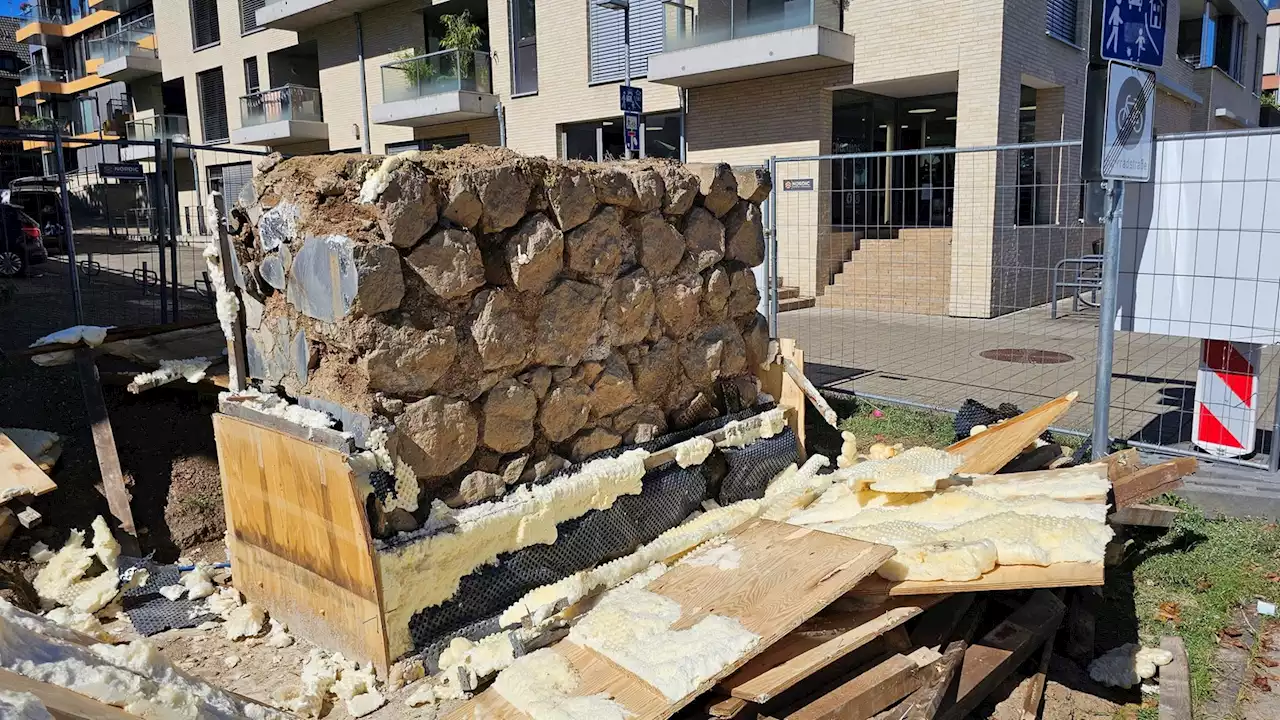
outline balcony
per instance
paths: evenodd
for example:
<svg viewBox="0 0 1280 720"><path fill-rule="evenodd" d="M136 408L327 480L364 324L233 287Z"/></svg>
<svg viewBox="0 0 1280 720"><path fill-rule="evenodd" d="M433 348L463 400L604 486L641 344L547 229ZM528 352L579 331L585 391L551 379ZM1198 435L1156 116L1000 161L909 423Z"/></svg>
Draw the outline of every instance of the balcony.
<svg viewBox="0 0 1280 720"><path fill-rule="evenodd" d="M328 139L328 129L323 120L320 90L298 85L288 85L241 97L241 128L231 131L231 141L237 144L275 146Z"/></svg>
<svg viewBox="0 0 1280 720"><path fill-rule="evenodd" d="M393 0L266 0L266 5L255 12L259 25L272 28L296 31L309 28L339 19L349 18L352 14L387 4Z"/></svg>
<svg viewBox="0 0 1280 720"><path fill-rule="evenodd" d="M77 3L72 3L68 9L54 5L33 4L22 11L21 24L15 33L15 40L20 43L43 44L47 42L59 43L66 38L72 38L87 30L118 16L119 12L109 11L94 7L86 14L81 13Z"/></svg>
<svg viewBox="0 0 1280 720"><path fill-rule="evenodd" d="M374 106L371 112L373 123L412 127L420 127L495 116L497 99L492 90L491 58L487 51L446 50L384 64L381 68L383 103Z"/></svg>
<svg viewBox="0 0 1280 720"><path fill-rule="evenodd" d="M22 69L19 73L19 85L15 92L20 98L39 93L59 94L66 83L66 71L60 68L52 68L42 63L38 63Z"/></svg>
<svg viewBox="0 0 1280 720"><path fill-rule="evenodd" d="M696 87L847 65L854 62L854 37L838 30L840 4L815 0L775 0L749 8L745 0L714 0L695 7L673 2L664 3L664 51L648 58L648 81L682 87Z"/></svg>
<svg viewBox="0 0 1280 720"><path fill-rule="evenodd" d="M98 76L115 81L129 81L161 73L161 64L156 46L154 15L148 15L123 26L118 32L104 38L89 41L89 57L101 60L96 70Z"/></svg>
<svg viewBox="0 0 1280 720"><path fill-rule="evenodd" d="M125 123L125 131L126 139L135 144L120 146L120 158L126 161L155 159L157 155L155 141L172 140L177 143L190 143L188 117L173 115L154 115L147 117L131 119ZM188 158L190 150L186 148L174 148L174 158ZM165 152L163 143L161 153Z"/></svg>

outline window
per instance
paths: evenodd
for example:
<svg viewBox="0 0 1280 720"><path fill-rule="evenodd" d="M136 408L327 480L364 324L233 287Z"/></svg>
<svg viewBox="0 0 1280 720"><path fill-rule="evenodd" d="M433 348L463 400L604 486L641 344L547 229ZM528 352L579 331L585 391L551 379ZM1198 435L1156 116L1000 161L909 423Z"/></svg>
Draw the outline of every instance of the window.
<svg viewBox="0 0 1280 720"><path fill-rule="evenodd" d="M1203 26L1205 20L1201 17L1190 19L1183 19L1178 26L1178 33L1177 54L1179 58L1194 67L1201 67L1201 51L1204 31Z"/></svg>
<svg viewBox="0 0 1280 720"><path fill-rule="evenodd" d="M616 82L624 79L626 72L626 54L624 24L624 12L601 7L593 2L589 6L589 62L591 83ZM644 77L647 73L648 57L663 50L664 21L662 0L632 0L630 13L631 29L631 78Z"/></svg>
<svg viewBox="0 0 1280 720"><path fill-rule="evenodd" d="M448 149L462 146L470 142L469 135L457 135L438 138L422 139L393 143L387 143L385 147L385 154L391 155L418 150L430 150L435 148Z"/></svg>
<svg viewBox="0 0 1280 720"><path fill-rule="evenodd" d="M1264 72L1265 40L1263 36L1259 35L1256 40L1254 70L1252 85L1252 91L1256 94L1260 94L1262 87L1262 76Z"/></svg>
<svg viewBox="0 0 1280 720"><path fill-rule="evenodd" d="M1047 34L1060 40L1073 44L1077 44L1077 30L1078 4L1077 0L1047 0L1046 28Z"/></svg>
<svg viewBox="0 0 1280 720"><path fill-rule="evenodd" d="M201 117L203 141L207 143L227 140L229 136L224 80L221 69L217 68L196 74Z"/></svg>
<svg viewBox="0 0 1280 720"><path fill-rule="evenodd" d="M216 0L190 0L193 44L193 49L199 50L220 43L220 31L217 4Z"/></svg>
<svg viewBox="0 0 1280 720"><path fill-rule="evenodd" d="M1230 15L1220 15L1215 19L1213 41L1213 60L1212 64L1237 81L1243 83L1244 77L1245 24L1241 17ZM1201 60L1205 65L1209 62Z"/></svg>
<svg viewBox="0 0 1280 720"><path fill-rule="evenodd" d="M624 157L625 151L621 116L597 121L560 125L562 158L598 161ZM641 117L641 145L639 157L654 157L679 158L682 135L681 120L679 113L647 114Z"/></svg>
<svg viewBox="0 0 1280 720"><path fill-rule="evenodd" d="M512 95L536 93L538 88L537 50L535 6L534 0L509 0L510 4L512 33Z"/></svg>
<svg viewBox="0 0 1280 720"><path fill-rule="evenodd" d="M20 69L16 54L11 52L0 53L0 71L16 72Z"/></svg>
<svg viewBox="0 0 1280 720"><path fill-rule="evenodd" d="M260 88L258 61L256 56L252 56L244 59L244 66L246 95L251 95L259 92Z"/></svg>
<svg viewBox="0 0 1280 720"><path fill-rule="evenodd" d="M262 8L266 5L266 0L240 0L241 30L242 35L261 29L257 22L256 15L257 10Z"/></svg>
<svg viewBox="0 0 1280 720"><path fill-rule="evenodd" d="M221 192L224 198L224 202L229 206L235 202L244 186L252 182L253 168L252 162L244 162L210 167L208 171L210 190Z"/></svg>

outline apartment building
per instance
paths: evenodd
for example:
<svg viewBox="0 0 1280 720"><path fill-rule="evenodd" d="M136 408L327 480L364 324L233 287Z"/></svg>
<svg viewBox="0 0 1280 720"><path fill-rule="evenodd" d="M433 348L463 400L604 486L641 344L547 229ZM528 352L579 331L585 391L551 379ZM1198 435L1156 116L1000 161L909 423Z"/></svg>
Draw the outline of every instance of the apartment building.
<svg viewBox="0 0 1280 720"><path fill-rule="evenodd" d="M1271 9L1268 14L1264 49L1262 87L1264 92L1261 125L1273 127L1280 126L1280 9Z"/></svg>

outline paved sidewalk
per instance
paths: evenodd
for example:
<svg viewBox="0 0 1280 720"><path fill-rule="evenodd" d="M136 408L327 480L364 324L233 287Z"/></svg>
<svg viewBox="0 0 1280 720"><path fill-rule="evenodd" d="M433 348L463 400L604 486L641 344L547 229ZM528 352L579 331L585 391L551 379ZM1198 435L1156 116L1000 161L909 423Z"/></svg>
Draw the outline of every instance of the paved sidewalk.
<svg viewBox="0 0 1280 720"><path fill-rule="evenodd" d="M1059 319L1050 320L1048 304L993 319L971 319L818 307L779 314L779 335L796 339L805 352L806 373L818 384L951 409L971 397L991 406L1009 401L1025 409L1067 392L1078 391L1081 397L1058 425L1088 433L1092 423L1097 323L1097 311L1071 313L1069 299L1059 305ZM1116 336L1111 423L1115 436L1173 446L1189 439L1199 350L1198 340L1121 332ZM1280 364L1274 349L1266 348L1263 357L1258 427L1270 431ZM978 353L999 349L1025 349L1063 353L1071 358L1057 364L1029 364L986 359Z"/></svg>

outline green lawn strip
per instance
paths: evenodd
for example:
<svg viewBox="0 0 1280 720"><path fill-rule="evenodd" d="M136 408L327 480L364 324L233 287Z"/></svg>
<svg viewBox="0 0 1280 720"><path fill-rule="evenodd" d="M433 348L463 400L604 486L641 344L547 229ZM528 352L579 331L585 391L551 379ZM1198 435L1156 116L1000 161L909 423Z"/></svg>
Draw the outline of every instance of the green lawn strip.
<svg viewBox="0 0 1280 720"><path fill-rule="evenodd" d="M1188 652L1193 700L1198 705L1210 697L1215 679L1214 656L1220 631L1236 623L1232 611L1259 598L1274 602L1280 599L1280 585L1266 576L1280 572L1280 531L1275 524L1257 520L1224 519L1209 520L1188 503L1166 496L1159 501L1185 509L1169 531L1134 549L1148 554L1133 569L1133 608L1143 646L1157 646L1162 635L1173 634L1182 637ZM1162 603L1176 603L1177 622L1156 617Z"/></svg>
<svg viewBox="0 0 1280 720"><path fill-rule="evenodd" d="M888 444L901 443L908 447L922 446L945 447L953 443L955 434L953 417L949 414L886 404L874 405L866 401L857 401L852 412L840 422L840 430L852 432L858 439L859 450L864 452L872 443L881 442Z"/></svg>

